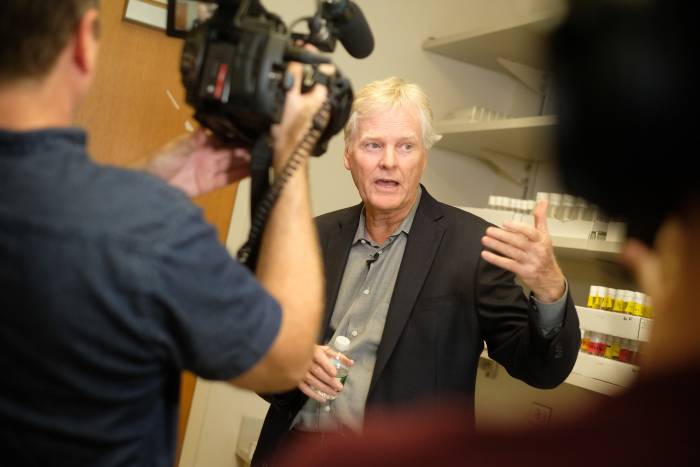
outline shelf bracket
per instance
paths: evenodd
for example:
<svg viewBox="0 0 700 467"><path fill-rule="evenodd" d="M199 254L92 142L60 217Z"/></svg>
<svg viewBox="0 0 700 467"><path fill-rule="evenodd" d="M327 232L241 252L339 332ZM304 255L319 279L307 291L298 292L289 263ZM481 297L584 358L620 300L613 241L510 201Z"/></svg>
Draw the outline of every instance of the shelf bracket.
<svg viewBox="0 0 700 467"><path fill-rule="evenodd" d="M491 169L495 173L517 186L526 187L529 182L529 175L532 168L532 164L530 161L526 161L511 155L495 151L488 149L482 148L481 155L476 158L479 160ZM500 158L507 158L511 160L516 160L524 165L524 174L520 179L502 164L498 162Z"/></svg>
<svg viewBox="0 0 700 467"><path fill-rule="evenodd" d="M511 61L503 58L497 58L497 62L510 74L530 89L539 94L543 94L546 92L547 84L547 73L516 62Z"/></svg>

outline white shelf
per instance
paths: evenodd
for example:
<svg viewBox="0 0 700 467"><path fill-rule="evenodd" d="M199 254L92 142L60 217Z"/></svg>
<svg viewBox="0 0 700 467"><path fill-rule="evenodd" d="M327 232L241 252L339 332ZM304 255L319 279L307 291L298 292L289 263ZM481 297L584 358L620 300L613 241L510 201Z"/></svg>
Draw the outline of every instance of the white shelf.
<svg viewBox="0 0 700 467"><path fill-rule="evenodd" d="M653 322L651 319L602 310L576 306L578 314L581 328L583 329L629 339L644 341L648 342Z"/></svg>
<svg viewBox="0 0 700 467"><path fill-rule="evenodd" d="M523 64L536 69L545 69L546 33L560 21L561 15L555 12L545 12L529 16L510 20L465 32L441 37L427 39L423 45L423 49L435 53L492 70L503 71L497 59L501 58Z"/></svg>
<svg viewBox="0 0 700 467"><path fill-rule="evenodd" d="M637 366L600 357L594 356L579 352L577 360L571 373L564 382L565 383L606 395L615 395L625 390L636 379L639 369ZM488 355L485 348L481 355L482 359L492 360Z"/></svg>
<svg viewBox="0 0 700 467"><path fill-rule="evenodd" d="M616 261L622 247L622 242L613 242L598 240L590 240L553 236L551 238L557 254L564 257L579 259L596 259L608 261Z"/></svg>
<svg viewBox="0 0 700 467"><path fill-rule="evenodd" d="M592 226L591 222L576 221L565 222L554 219L548 219L549 230L554 247L558 256L579 259L596 259L608 261L615 261L622 247L622 242L613 241L591 240L586 239ZM513 220L532 224L531 216L525 216L509 211L503 211L491 209L466 207L459 207L495 225L503 225L504 220ZM573 235L578 237L556 236L557 232L562 232ZM576 226L576 229L568 227L569 225Z"/></svg>
<svg viewBox="0 0 700 467"><path fill-rule="evenodd" d="M581 382L581 378L589 378L596 381L619 387L620 389L628 387L636 380L639 372L639 367L635 365L601 357L579 352L577 360L572 373L576 375L569 384L574 384L577 382ZM596 384L589 381L588 384ZM607 389L615 389L609 387Z"/></svg>
<svg viewBox="0 0 700 467"><path fill-rule="evenodd" d="M476 157L488 157L493 154L506 155L517 159L531 161L548 159L552 152L552 145L551 141L553 129L556 124L556 117L550 115L496 120L485 122L472 122L466 118L461 118L438 121L435 126L436 132L444 137L436 143L437 147Z"/></svg>

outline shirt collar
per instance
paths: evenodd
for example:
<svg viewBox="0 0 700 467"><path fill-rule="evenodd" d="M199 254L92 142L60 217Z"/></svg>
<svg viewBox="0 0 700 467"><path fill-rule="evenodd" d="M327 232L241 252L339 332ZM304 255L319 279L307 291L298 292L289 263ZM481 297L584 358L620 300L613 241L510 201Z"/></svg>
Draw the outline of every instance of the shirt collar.
<svg viewBox="0 0 700 467"><path fill-rule="evenodd" d="M67 127L65 128L50 128L28 131L8 131L0 128L0 148L11 149L15 152L33 152L47 147L53 147L66 145L73 147L85 148L87 140L85 131L76 127Z"/></svg>
<svg viewBox="0 0 700 467"><path fill-rule="evenodd" d="M389 238L393 241L393 239L403 232L408 236L419 204L422 196L422 189L419 184L416 199L409 213L399 226ZM353 245L362 240L373 243L367 236L365 226L365 207L363 207L361 212L357 229L353 241Z"/></svg>

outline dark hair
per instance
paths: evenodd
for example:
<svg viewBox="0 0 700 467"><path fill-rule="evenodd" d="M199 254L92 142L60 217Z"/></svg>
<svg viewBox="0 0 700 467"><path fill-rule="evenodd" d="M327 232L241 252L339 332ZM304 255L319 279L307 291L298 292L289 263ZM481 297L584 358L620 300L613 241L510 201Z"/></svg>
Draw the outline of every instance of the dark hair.
<svg viewBox="0 0 700 467"><path fill-rule="evenodd" d="M1 0L0 5L0 84L26 78L41 78L53 67L61 50L65 47L79 20L88 8L97 6L99 0Z"/></svg>
<svg viewBox="0 0 700 467"><path fill-rule="evenodd" d="M628 223L629 235L651 244L661 223L672 213L680 213L683 205L700 194L700 178L692 169L698 131L692 121L699 110L697 53L698 33L692 0L581 0L572 2L569 16L553 35L551 43L551 58L560 123L557 130L557 152L563 180L568 191L591 200L612 215L624 218Z"/></svg>

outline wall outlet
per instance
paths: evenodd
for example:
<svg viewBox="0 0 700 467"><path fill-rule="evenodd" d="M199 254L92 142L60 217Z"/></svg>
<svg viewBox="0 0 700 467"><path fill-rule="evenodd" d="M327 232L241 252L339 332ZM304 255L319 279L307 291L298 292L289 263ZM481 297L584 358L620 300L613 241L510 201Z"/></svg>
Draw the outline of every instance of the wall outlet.
<svg viewBox="0 0 700 467"><path fill-rule="evenodd" d="M550 423L552 411L552 408L535 402L533 402L531 407L529 416L528 420L530 424L534 426L545 427Z"/></svg>

